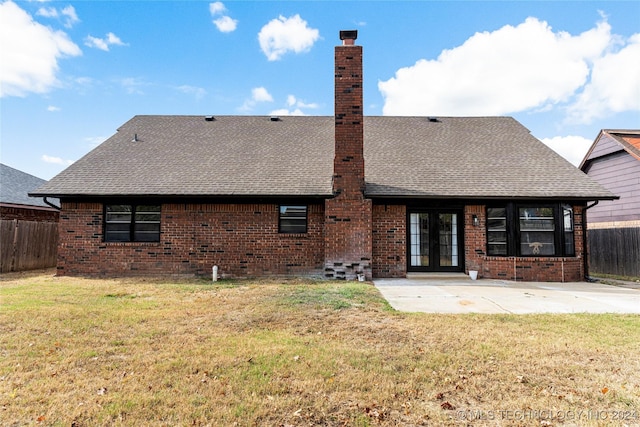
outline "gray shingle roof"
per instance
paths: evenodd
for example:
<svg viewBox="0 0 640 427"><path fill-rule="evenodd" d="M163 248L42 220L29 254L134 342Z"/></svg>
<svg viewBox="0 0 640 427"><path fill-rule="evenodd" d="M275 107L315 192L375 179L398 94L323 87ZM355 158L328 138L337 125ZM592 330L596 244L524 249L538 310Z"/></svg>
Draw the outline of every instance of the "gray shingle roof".
<svg viewBox="0 0 640 427"><path fill-rule="evenodd" d="M150 195L169 196L330 196L334 146L334 117L286 116L275 122L264 116L216 116L215 121L206 121L203 116L136 116L122 126L116 134L39 189L33 194L56 196ZM533 137L521 124L509 117L440 118L436 123L422 117L365 117L365 160L367 197L380 197L543 198L606 199L616 197Z"/></svg>
<svg viewBox="0 0 640 427"><path fill-rule="evenodd" d="M42 186L47 181L0 163L0 203L14 204L50 208L41 198L28 197L28 193ZM50 202L57 204L58 200L50 199Z"/></svg>

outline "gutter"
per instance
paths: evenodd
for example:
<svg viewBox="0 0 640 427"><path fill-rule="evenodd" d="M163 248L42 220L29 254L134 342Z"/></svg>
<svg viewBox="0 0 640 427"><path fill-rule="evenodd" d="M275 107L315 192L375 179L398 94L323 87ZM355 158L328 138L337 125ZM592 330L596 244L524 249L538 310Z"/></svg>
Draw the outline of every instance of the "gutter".
<svg viewBox="0 0 640 427"><path fill-rule="evenodd" d="M587 239L587 218L586 211L591 208L597 205L600 202L597 200L592 204L587 206L583 209L582 218L583 240L583 249L584 257L583 261L584 265L584 277L585 281L590 282L596 282L597 280L589 276L589 268L588 259L589 251Z"/></svg>
<svg viewBox="0 0 640 427"><path fill-rule="evenodd" d="M61 207L55 205L47 200L47 196L43 197L43 202L49 206L59 211L61 211Z"/></svg>

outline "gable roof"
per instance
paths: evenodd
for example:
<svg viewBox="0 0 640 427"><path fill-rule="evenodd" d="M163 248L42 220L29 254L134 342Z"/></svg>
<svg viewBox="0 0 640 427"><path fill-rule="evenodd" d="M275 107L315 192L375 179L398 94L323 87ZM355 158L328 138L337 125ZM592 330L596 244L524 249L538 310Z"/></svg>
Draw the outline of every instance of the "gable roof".
<svg viewBox="0 0 640 427"><path fill-rule="evenodd" d="M43 200L38 198L29 197L28 193L40 187L47 182L47 181L0 163L0 203L6 204L23 205L30 207L45 207L49 209L52 207L45 204ZM51 200L55 204L58 200Z"/></svg>
<svg viewBox="0 0 640 427"><path fill-rule="evenodd" d="M625 151L640 161L640 129L615 130L611 129L602 129L586 154L579 167L583 171L587 170L590 163L597 158L616 152ZM599 152L597 148L604 145L608 145Z"/></svg>
<svg viewBox="0 0 640 427"><path fill-rule="evenodd" d="M369 196L404 195L423 197L493 198L553 198L576 199L616 198L613 194L588 177L551 149L531 135L527 129L511 117L440 117L436 123L424 117L374 117L378 129L367 139L367 121L365 121L365 141L367 192Z"/></svg>
<svg viewBox="0 0 640 427"><path fill-rule="evenodd" d="M265 116L217 116L211 122L200 116L136 116L122 126L116 134L32 194L63 197L84 196L299 196L330 197L332 193L334 142L334 116L287 116L275 121ZM366 196L374 198L391 197L527 198L612 199L613 195L532 136L527 129L510 117L443 117L434 122L424 117L384 117L364 117L364 135Z"/></svg>

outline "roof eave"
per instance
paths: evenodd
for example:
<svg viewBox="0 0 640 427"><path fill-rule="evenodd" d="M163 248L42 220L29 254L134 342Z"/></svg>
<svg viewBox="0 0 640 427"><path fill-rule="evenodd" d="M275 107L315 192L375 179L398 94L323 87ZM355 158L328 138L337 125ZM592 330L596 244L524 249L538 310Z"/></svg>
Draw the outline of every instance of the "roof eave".
<svg viewBox="0 0 640 427"><path fill-rule="evenodd" d="M57 210L53 208L48 206L36 205L31 205L16 203L4 202L0 202L0 206L9 208L24 209L34 210L51 211L57 211Z"/></svg>
<svg viewBox="0 0 640 427"><path fill-rule="evenodd" d="M305 194L260 194L256 193L248 194L229 193L225 194L204 194L200 193L188 194L183 193L175 194L145 193L147 194L121 193L57 193L54 192L50 193L28 193L32 197L52 197L62 199L89 199L93 200L102 199L125 199L129 198L164 199L193 199L208 198L217 199L240 198L254 198L274 199L297 198L324 199L332 196L332 194L317 194L313 193Z"/></svg>
<svg viewBox="0 0 640 427"><path fill-rule="evenodd" d="M487 200L505 200L505 199L522 201L529 200L534 200L547 201L551 200L558 201L593 201L598 200L602 201L607 200L617 200L621 197L615 195L607 196L577 196L573 195L551 196L528 195L518 196L492 195L472 195L462 196L440 195L409 195L387 194L370 194L365 197L372 199L402 199L441 200L445 199L456 200L474 200L478 201Z"/></svg>

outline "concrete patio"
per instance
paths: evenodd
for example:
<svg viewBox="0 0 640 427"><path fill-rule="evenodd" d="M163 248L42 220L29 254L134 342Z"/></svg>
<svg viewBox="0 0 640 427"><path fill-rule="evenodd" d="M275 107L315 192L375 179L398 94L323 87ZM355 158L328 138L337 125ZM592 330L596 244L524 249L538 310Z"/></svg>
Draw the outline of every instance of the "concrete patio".
<svg viewBox="0 0 640 427"><path fill-rule="evenodd" d="M433 274L402 279L376 279L373 283L395 310L407 312L448 313L503 313L520 314L543 313L621 313L640 314L640 289L630 286L616 286L598 283L577 282L569 283L518 282L489 279L471 280L468 276L461 274Z"/></svg>

